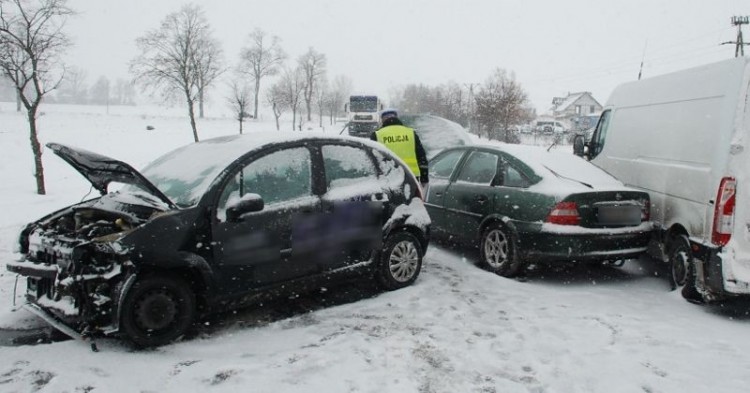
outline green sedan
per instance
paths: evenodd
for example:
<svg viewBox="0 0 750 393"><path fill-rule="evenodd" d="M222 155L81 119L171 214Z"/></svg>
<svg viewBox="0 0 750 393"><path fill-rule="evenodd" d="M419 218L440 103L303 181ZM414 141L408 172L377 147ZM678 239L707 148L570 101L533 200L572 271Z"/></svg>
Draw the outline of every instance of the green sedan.
<svg viewBox="0 0 750 393"><path fill-rule="evenodd" d="M636 258L646 251L654 226L649 217L649 195L645 192L624 186L621 182L584 160L571 154L530 146L503 144L462 146L444 150L430 160L430 181L425 204L432 220L432 228L436 237L480 248L480 267L507 277L514 276L531 262L580 261L618 261Z"/></svg>

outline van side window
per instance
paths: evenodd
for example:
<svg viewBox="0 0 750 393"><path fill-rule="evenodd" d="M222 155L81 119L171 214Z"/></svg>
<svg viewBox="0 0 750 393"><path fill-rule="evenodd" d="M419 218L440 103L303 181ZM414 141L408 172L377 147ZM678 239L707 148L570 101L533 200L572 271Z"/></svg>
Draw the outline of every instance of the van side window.
<svg viewBox="0 0 750 393"><path fill-rule="evenodd" d="M591 147L590 158L597 156L602 150L604 146L611 116L611 110L607 110L602 113L593 137L592 140Z"/></svg>

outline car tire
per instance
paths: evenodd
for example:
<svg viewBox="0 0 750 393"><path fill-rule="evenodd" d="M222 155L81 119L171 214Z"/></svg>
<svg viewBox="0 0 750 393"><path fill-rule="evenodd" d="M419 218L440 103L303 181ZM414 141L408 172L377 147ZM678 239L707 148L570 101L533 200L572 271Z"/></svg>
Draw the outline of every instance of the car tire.
<svg viewBox="0 0 750 393"><path fill-rule="evenodd" d="M506 226L498 223L489 225L483 232L480 243L480 266L484 269L495 273L504 277L514 277L520 272L520 263L517 258L515 246L511 233Z"/></svg>
<svg viewBox="0 0 750 393"><path fill-rule="evenodd" d="M692 259L692 255L688 238L684 235L676 235L671 237L668 246L668 254L669 276L670 284L673 290L683 286L686 282L688 277L688 266Z"/></svg>
<svg viewBox="0 0 750 393"><path fill-rule="evenodd" d="M155 275L145 277L136 281L125 296L120 313L120 328L125 337L139 347L153 347L163 345L173 341L185 334L192 325L196 315L196 303L194 293L184 280L175 277Z"/></svg>
<svg viewBox="0 0 750 393"><path fill-rule="evenodd" d="M384 247L379 257L378 270L377 274L380 282L383 287L388 290L396 290L411 285L417 278L421 270L423 256L421 245L417 238L409 232L402 231L393 234L388 237L385 242Z"/></svg>
<svg viewBox="0 0 750 393"><path fill-rule="evenodd" d="M681 294L684 299L691 303L696 304L702 304L706 303L706 302L702 294L698 291L696 281L696 275L695 262L692 262L687 265L686 279L685 284L682 288Z"/></svg>

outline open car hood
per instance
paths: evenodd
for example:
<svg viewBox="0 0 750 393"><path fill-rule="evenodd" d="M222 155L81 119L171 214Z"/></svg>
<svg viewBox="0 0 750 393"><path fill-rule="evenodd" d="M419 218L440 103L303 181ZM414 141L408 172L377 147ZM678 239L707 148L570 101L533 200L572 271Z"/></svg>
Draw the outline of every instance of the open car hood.
<svg viewBox="0 0 750 393"><path fill-rule="evenodd" d="M175 204L163 193L134 168L128 164L105 156L82 149L67 146L55 143L47 143L46 146L68 163L85 177L102 195L106 195L108 185L112 182L116 182L134 185L150 193L165 203L171 208L176 208Z"/></svg>

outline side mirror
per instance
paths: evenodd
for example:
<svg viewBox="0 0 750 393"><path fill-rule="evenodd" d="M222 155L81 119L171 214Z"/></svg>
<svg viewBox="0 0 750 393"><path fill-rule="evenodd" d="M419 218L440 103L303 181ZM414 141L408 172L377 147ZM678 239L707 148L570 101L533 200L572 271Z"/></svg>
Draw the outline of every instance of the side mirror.
<svg viewBox="0 0 750 393"><path fill-rule="evenodd" d="M248 193L238 200L235 201L228 204L226 212L227 221L236 222L241 221L240 217L244 214L263 210L264 206L264 201L260 195L252 193Z"/></svg>
<svg viewBox="0 0 750 393"><path fill-rule="evenodd" d="M574 137L573 144L573 151L574 155L581 157L585 156L584 155L585 140L583 135L577 135Z"/></svg>

